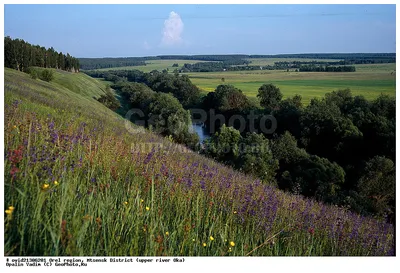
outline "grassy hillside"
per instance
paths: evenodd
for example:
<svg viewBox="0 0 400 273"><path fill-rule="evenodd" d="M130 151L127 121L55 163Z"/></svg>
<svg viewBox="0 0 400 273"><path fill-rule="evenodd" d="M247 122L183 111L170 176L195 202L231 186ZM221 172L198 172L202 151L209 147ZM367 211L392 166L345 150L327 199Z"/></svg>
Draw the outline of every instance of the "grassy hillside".
<svg viewBox="0 0 400 273"><path fill-rule="evenodd" d="M327 206L314 201L282 192L251 177L243 175L149 132L139 133L117 115L92 98L103 93L104 83L81 74L56 72L56 79L49 83L33 79L21 72L5 69L5 177L4 190L5 222L4 255L31 255L116 256L167 255L204 256L341 255L394 255L394 229L392 225L356 215L340 208Z"/></svg>

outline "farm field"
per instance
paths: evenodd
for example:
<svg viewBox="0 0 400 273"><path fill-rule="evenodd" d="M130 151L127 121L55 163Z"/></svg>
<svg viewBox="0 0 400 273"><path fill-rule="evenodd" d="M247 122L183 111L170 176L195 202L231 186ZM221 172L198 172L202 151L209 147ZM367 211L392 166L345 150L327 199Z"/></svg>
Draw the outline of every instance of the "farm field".
<svg viewBox="0 0 400 273"><path fill-rule="evenodd" d="M150 60L148 61L144 61L146 62L146 66L131 66L121 67L107 68L97 69L98 71L117 70L131 70L135 69L140 70L144 72L149 72L153 70L157 70L161 71L165 69L169 69L170 70L168 71L172 73L174 69L182 67L185 63L193 64L199 62L201 61L194 60ZM173 67L171 66L176 63L178 63L179 67Z"/></svg>
<svg viewBox="0 0 400 273"><path fill-rule="evenodd" d="M272 83L280 88L284 97L290 97L296 94L300 94L306 104L314 97L322 97L327 93L335 90L348 88L352 90L353 95L362 95L368 99L373 99L377 97L382 93L395 97L396 84L396 75L391 73L395 70L395 64L379 64L375 65L356 65L357 72L345 73L308 72L280 71L273 70L271 71L234 71L213 73L187 73L194 84L207 92L213 91L220 84L231 84L240 89L249 97L256 97L259 87L265 83ZM224 83L221 79L224 78Z"/></svg>
<svg viewBox="0 0 400 273"><path fill-rule="evenodd" d="M368 99L373 99L377 97L382 93L395 97L396 83L396 75L394 72L396 68L396 64L390 63L388 64L367 64L355 65L356 72L331 73L323 72L303 72L272 70L212 72L206 72L186 73L194 84L198 86L205 93L212 91L220 84L231 84L240 89L251 99L255 100L259 87L265 83L271 83L279 87L285 97L290 97L296 94L300 94L303 99L303 103L308 104L311 99L323 97L327 93L335 90L349 88L354 96L358 95L362 95ZM180 68L184 63L195 63L199 61L187 60L156 60L148 62L148 66L137 66L113 68L113 70L122 70L137 69L145 72L149 72L155 69L160 71L168 68L171 73L175 69L171 66L177 62ZM321 59L267 58L265 59L250 59L253 65L271 65L277 61L292 61L296 60L303 61L338 61L336 60ZM111 69L99 69L105 71Z"/></svg>

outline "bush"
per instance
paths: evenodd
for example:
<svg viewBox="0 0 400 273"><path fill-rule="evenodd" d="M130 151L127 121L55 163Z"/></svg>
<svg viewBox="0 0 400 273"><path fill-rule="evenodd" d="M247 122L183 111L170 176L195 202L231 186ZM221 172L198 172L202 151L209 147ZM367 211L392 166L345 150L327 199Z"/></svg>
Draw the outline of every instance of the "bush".
<svg viewBox="0 0 400 273"><path fill-rule="evenodd" d="M40 77L40 79L48 82L52 81L54 79L54 75L53 71L48 69L44 69L41 74Z"/></svg>
<svg viewBox="0 0 400 273"><path fill-rule="evenodd" d="M32 79L36 79L38 78L38 74L36 70L34 68L30 67L28 67L25 71L25 73L29 74Z"/></svg>
<svg viewBox="0 0 400 273"><path fill-rule="evenodd" d="M121 107L121 105L119 101L115 98L109 87L107 87L106 92L107 93L103 95L98 99L97 99L98 101L110 109L114 111Z"/></svg>

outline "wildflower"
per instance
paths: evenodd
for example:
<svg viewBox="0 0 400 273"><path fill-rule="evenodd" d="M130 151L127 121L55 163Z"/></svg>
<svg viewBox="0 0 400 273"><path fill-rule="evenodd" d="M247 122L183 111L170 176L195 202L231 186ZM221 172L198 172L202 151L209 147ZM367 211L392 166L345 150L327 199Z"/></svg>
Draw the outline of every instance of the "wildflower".
<svg viewBox="0 0 400 273"><path fill-rule="evenodd" d="M123 203L126 205L128 205L128 202L126 201Z"/></svg>
<svg viewBox="0 0 400 273"><path fill-rule="evenodd" d="M12 127L15 129L18 127L15 125Z"/></svg>
<svg viewBox="0 0 400 273"><path fill-rule="evenodd" d="M232 240L230 243L230 246L234 247L235 245L235 244Z"/></svg>
<svg viewBox="0 0 400 273"><path fill-rule="evenodd" d="M54 185L56 186L60 184L59 183L58 181L54 181Z"/></svg>
<svg viewBox="0 0 400 273"><path fill-rule="evenodd" d="M46 184L43 184L42 189L46 190L47 189L49 188L49 184L48 183L44 183Z"/></svg>
<svg viewBox="0 0 400 273"><path fill-rule="evenodd" d="M5 209L5 213L8 215L11 215L12 214L12 210L8 210L10 209L6 210Z"/></svg>
<svg viewBox="0 0 400 273"><path fill-rule="evenodd" d="M193 237L192 241L195 242L195 239Z"/></svg>
<svg viewBox="0 0 400 273"><path fill-rule="evenodd" d="M203 243L203 247L206 247L208 245L205 243Z"/></svg>
<svg viewBox="0 0 400 273"><path fill-rule="evenodd" d="M149 211L151 209L147 206L146 205L146 210Z"/></svg>
<svg viewBox="0 0 400 273"><path fill-rule="evenodd" d="M237 211L232 212L235 214L237 214Z"/></svg>
<svg viewBox="0 0 400 273"><path fill-rule="evenodd" d="M311 235L313 235L315 231L314 228L310 227L312 228L308 228L310 229L308 230Z"/></svg>
<svg viewBox="0 0 400 273"><path fill-rule="evenodd" d="M231 246L230 248L229 246L228 252L231 252L232 250Z"/></svg>
<svg viewBox="0 0 400 273"><path fill-rule="evenodd" d="M9 209L12 213L14 211L15 207L11 206L9 206Z"/></svg>
<svg viewBox="0 0 400 273"><path fill-rule="evenodd" d="M210 240L213 241L214 239L214 237L210 236Z"/></svg>
<svg viewBox="0 0 400 273"><path fill-rule="evenodd" d="M144 201L143 199L140 200L142 204Z"/></svg>
<svg viewBox="0 0 400 273"><path fill-rule="evenodd" d="M165 235L169 236L169 232L168 231L164 233L167 234Z"/></svg>

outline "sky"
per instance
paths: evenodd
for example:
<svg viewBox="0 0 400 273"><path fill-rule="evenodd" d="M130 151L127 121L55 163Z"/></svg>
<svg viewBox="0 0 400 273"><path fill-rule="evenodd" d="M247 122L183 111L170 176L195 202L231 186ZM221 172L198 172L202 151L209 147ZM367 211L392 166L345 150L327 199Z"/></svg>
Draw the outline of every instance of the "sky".
<svg viewBox="0 0 400 273"><path fill-rule="evenodd" d="M53 46L55 50L70 54L75 57L128 57L176 54L183 55L206 54L279 54L302 53L359 53L396 52L396 9L395 5L276 5L269 4L257 5L199 5L195 4L185 5L138 5L19 5L5 4L4 9L4 35L25 40L30 43L48 47Z"/></svg>

